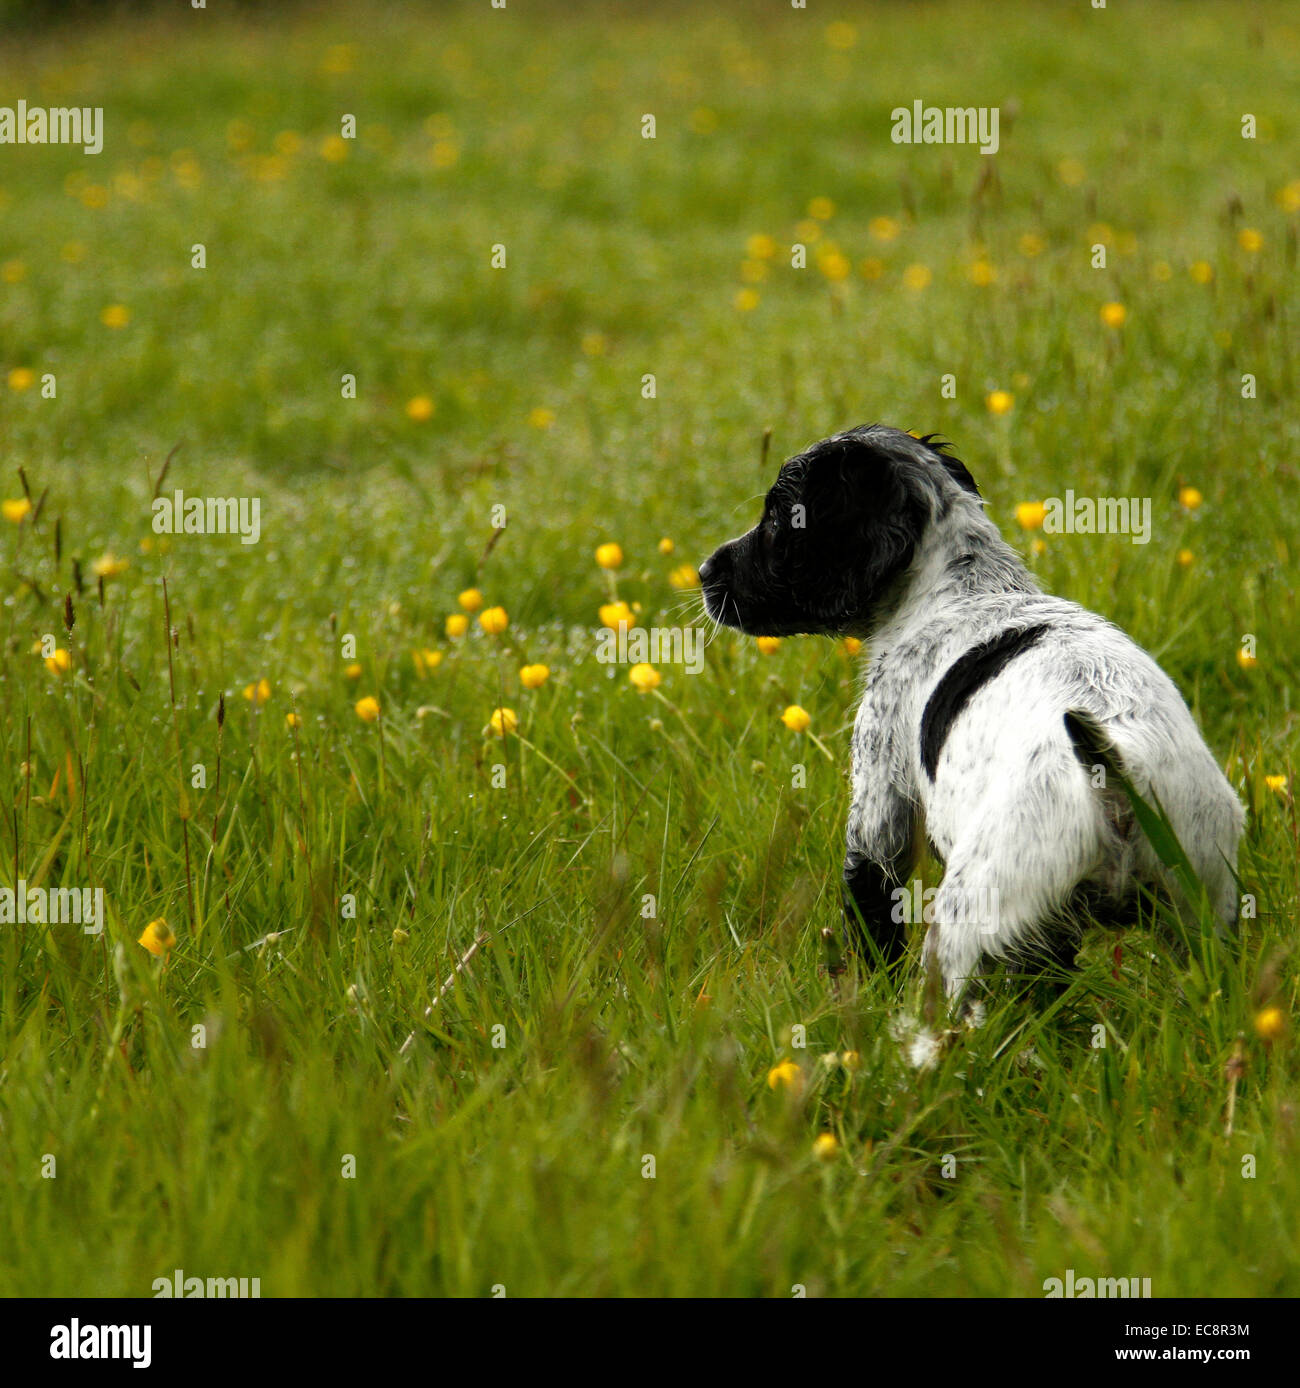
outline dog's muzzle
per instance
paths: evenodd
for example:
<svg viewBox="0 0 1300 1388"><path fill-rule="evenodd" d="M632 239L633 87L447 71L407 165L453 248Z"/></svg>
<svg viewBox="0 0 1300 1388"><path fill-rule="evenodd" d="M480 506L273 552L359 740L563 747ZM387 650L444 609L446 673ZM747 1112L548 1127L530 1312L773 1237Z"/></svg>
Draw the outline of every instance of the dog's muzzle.
<svg viewBox="0 0 1300 1388"><path fill-rule="evenodd" d="M734 603L727 602L730 596L727 581L731 563L721 548L707 559L698 570L706 614L714 620L725 624L724 612L729 605L734 608Z"/></svg>

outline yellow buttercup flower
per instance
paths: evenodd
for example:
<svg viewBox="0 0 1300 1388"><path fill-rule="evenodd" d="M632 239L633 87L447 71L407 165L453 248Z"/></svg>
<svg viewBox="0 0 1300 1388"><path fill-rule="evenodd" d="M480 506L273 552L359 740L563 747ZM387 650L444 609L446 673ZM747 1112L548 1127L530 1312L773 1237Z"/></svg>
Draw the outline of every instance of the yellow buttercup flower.
<svg viewBox="0 0 1300 1388"><path fill-rule="evenodd" d="M838 1155L840 1148L837 1138L829 1132L822 1132L814 1141L812 1147L812 1155L817 1161L828 1162L832 1160Z"/></svg>
<svg viewBox="0 0 1300 1388"><path fill-rule="evenodd" d="M1204 285L1210 283L1214 277L1214 271L1211 264L1203 260L1199 260L1192 263L1189 269L1189 275L1195 283Z"/></svg>
<svg viewBox="0 0 1300 1388"><path fill-rule="evenodd" d="M1243 646L1238 648L1236 655L1237 662L1242 669L1248 670L1253 668L1257 665L1258 661L1256 656Z"/></svg>
<svg viewBox="0 0 1300 1388"><path fill-rule="evenodd" d="M1178 498L1180 504L1189 510L1199 509L1203 502L1203 496L1199 489L1191 486L1180 487Z"/></svg>
<svg viewBox="0 0 1300 1388"><path fill-rule="evenodd" d="M599 616L602 626L615 629L624 624L631 625L635 619L634 614L626 602L618 601L612 603L602 604L599 609Z"/></svg>
<svg viewBox="0 0 1300 1388"><path fill-rule="evenodd" d="M550 673L549 669L545 664L537 663L521 667L519 673L520 681L526 689L536 689L546 682Z"/></svg>
<svg viewBox="0 0 1300 1388"><path fill-rule="evenodd" d="M424 648L412 650L412 659L417 675L422 678L438 667L443 661L443 652L433 649Z"/></svg>
<svg viewBox="0 0 1300 1388"><path fill-rule="evenodd" d="M480 611L484 600L482 592L476 588L469 588L459 593L457 600L461 608L470 613Z"/></svg>
<svg viewBox="0 0 1300 1388"><path fill-rule="evenodd" d="M413 422L424 422L430 419L434 415L436 407L434 402L429 396L419 395L408 400L405 407L406 414Z"/></svg>
<svg viewBox="0 0 1300 1388"><path fill-rule="evenodd" d="M264 677L255 683L251 683L244 688L242 692L244 698L258 706L268 701L271 696L272 689L269 680Z"/></svg>
<svg viewBox="0 0 1300 1388"><path fill-rule="evenodd" d="M738 290L733 300L734 306L740 312L750 312L757 308L760 302L760 296L757 290L750 288Z"/></svg>
<svg viewBox="0 0 1300 1388"><path fill-rule="evenodd" d="M641 693L647 693L656 688L661 682L661 674L651 664L642 662L634 665L630 668L628 677L631 684Z"/></svg>
<svg viewBox="0 0 1300 1388"><path fill-rule="evenodd" d="M1127 317L1127 310L1123 304L1111 301L1103 305L1100 311L1100 319L1106 326L1116 329L1123 326Z"/></svg>
<svg viewBox="0 0 1300 1388"><path fill-rule="evenodd" d="M669 583L674 589L684 590L698 587L700 583L698 572L692 565L684 564L672 570L669 576Z"/></svg>
<svg viewBox="0 0 1300 1388"><path fill-rule="evenodd" d="M608 345L606 337L602 333L593 331L584 334L581 340L581 349L586 356L593 357L600 357L604 355Z"/></svg>
<svg viewBox="0 0 1300 1388"><path fill-rule="evenodd" d="M1183 548L1178 551L1176 558L1179 565L1183 567L1188 567L1194 562L1195 556L1191 549Z"/></svg>
<svg viewBox="0 0 1300 1388"><path fill-rule="evenodd" d="M826 221L832 218L835 210L833 201L829 198L824 196L813 197L808 205L807 216L820 221Z"/></svg>
<svg viewBox="0 0 1300 1388"><path fill-rule="evenodd" d="M887 242L897 238L901 229L899 223L893 218L886 216L878 216L871 219L868 225L868 232L873 238L883 242Z"/></svg>
<svg viewBox="0 0 1300 1388"><path fill-rule="evenodd" d="M17 284L23 281L26 275L26 267L23 262L16 260L10 260L0 266L0 279L7 284Z"/></svg>
<svg viewBox="0 0 1300 1388"><path fill-rule="evenodd" d="M851 656L857 655L861 651L863 643L858 637L847 636L842 639L842 645L845 652Z"/></svg>
<svg viewBox="0 0 1300 1388"><path fill-rule="evenodd" d="M301 717L295 712L291 711L286 714L286 724L289 729L293 730L301 727Z"/></svg>
<svg viewBox="0 0 1300 1388"><path fill-rule="evenodd" d="M970 281L978 287L986 287L994 283L997 278L997 270L989 261L981 259L972 264L969 271Z"/></svg>
<svg viewBox="0 0 1300 1388"><path fill-rule="evenodd" d="M328 48L320 64L320 72L329 75L341 75L351 71L355 63L357 51L355 45L348 43L332 45Z"/></svg>
<svg viewBox="0 0 1300 1388"><path fill-rule="evenodd" d="M52 674L61 675L67 672L71 667L71 659L69 651L63 648L56 648L53 654L44 661L46 667Z"/></svg>
<svg viewBox="0 0 1300 1388"><path fill-rule="evenodd" d="M111 329L120 329L126 326L130 320L129 310L122 304L114 304L104 308L100 314L102 324Z"/></svg>
<svg viewBox="0 0 1300 1388"><path fill-rule="evenodd" d="M1254 1019L1255 1033L1263 1040L1270 1043L1280 1038L1286 1031L1286 1018L1281 1008L1272 1005L1257 1013Z"/></svg>
<svg viewBox="0 0 1300 1388"><path fill-rule="evenodd" d="M340 163L348 157L349 150L348 146L349 142L338 134L332 134L323 140L320 146L320 156L329 162Z"/></svg>
<svg viewBox="0 0 1300 1388"><path fill-rule="evenodd" d="M505 631L508 625L508 616L505 609L500 606L494 606L483 611L479 616L479 624L485 632L491 635L499 634Z"/></svg>
<svg viewBox="0 0 1300 1388"><path fill-rule="evenodd" d="M817 267L825 277L833 282L840 282L848 278L852 272L852 265L848 258L839 250L827 248L820 253L817 258Z"/></svg>
<svg viewBox="0 0 1300 1388"><path fill-rule="evenodd" d="M922 264L917 263L908 266L903 273L903 283L909 289L916 291L924 290L932 282L932 273L928 267Z"/></svg>
<svg viewBox="0 0 1300 1388"><path fill-rule="evenodd" d="M32 511L32 504L28 498L5 499L0 503L0 511L6 520L16 524L21 523Z"/></svg>
<svg viewBox="0 0 1300 1388"><path fill-rule="evenodd" d="M857 29L853 24L842 20L836 20L826 25L825 36L827 44L832 48L842 51L852 48L857 43Z"/></svg>
<svg viewBox="0 0 1300 1388"><path fill-rule="evenodd" d="M1041 528L1045 520L1046 510L1044 503L1038 501L1018 503L1014 512L1017 521L1023 528L1028 530Z"/></svg>
<svg viewBox="0 0 1300 1388"><path fill-rule="evenodd" d="M777 244L774 238L765 234L753 234L746 240L746 257L752 260L765 260L772 259L777 254Z"/></svg>
<svg viewBox="0 0 1300 1388"><path fill-rule="evenodd" d="M611 570L620 568L624 561L624 555L620 545L616 543L610 542L601 544L595 551L595 558L598 565L604 569Z"/></svg>
<svg viewBox="0 0 1300 1388"><path fill-rule="evenodd" d="M35 382L35 373L32 369L25 367L11 369L7 377L7 382L10 389L16 392L27 391Z"/></svg>
<svg viewBox="0 0 1300 1388"><path fill-rule="evenodd" d="M453 639L461 637L466 633L469 623L469 617L463 613L454 613L447 617L445 623L445 632L448 637Z"/></svg>
<svg viewBox="0 0 1300 1388"><path fill-rule="evenodd" d="M791 1089L801 1087L802 1079L802 1071L796 1063L786 1059L768 1071L767 1082L769 1089L775 1090L779 1088Z"/></svg>
<svg viewBox="0 0 1300 1388"><path fill-rule="evenodd" d="M551 428L557 418L553 411L544 407L535 407L529 412L528 422L531 427L538 430L547 430Z"/></svg>
<svg viewBox="0 0 1300 1388"><path fill-rule="evenodd" d="M803 732L811 725L811 717L803 708L797 705L789 705L780 716L781 720L787 729L794 732Z"/></svg>
<svg viewBox="0 0 1300 1388"><path fill-rule="evenodd" d="M488 729L497 736L503 738L517 731L519 720L515 711L507 707L499 707L494 709L489 720Z"/></svg>
<svg viewBox="0 0 1300 1388"><path fill-rule="evenodd" d="M363 666L358 662L351 662L343 669L344 677L350 681L355 681L359 679L363 672Z"/></svg>
<svg viewBox="0 0 1300 1388"><path fill-rule="evenodd" d="M130 567L130 561L123 558L118 558L110 552L93 561L91 566L92 572L95 576L107 579L118 576Z"/></svg>
<svg viewBox="0 0 1300 1388"><path fill-rule="evenodd" d="M1263 248L1263 237L1258 230L1251 228L1242 228L1238 234L1238 243L1242 250L1248 253L1257 253Z"/></svg>
<svg viewBox="0 0 1300 1388"><path fill-rule="evenodd" d="M1288 777L1284 774L1278 774L1274 775L1265 775L1265 786L1271 791L1277 794L1285 794L1288 788Z"/></svg>
<svg viewBox="0 0 1300 1388"><path fill-rule="evenodd" d="M664 556L671 555L675 549L675 544L673 540L667 537L663 537L658 543L657 547L658 553Z"/></svg>
<svg viewBox="0 0 1300 1388"><path fill-rule="evenodd" d="M1067 186L1078 186L1086 176L1085 168L1079 160L1071 157L1060 160L1057 171L1061 182Z"/></svg>
<svg viewBox="0 0 1300 1388"><path fill-rule="evenodd" d="M358 700L354 706L355 713L363 721L368 723L376 721L380 715L380 706L378 700L373 696L367 695Z"/></svg>
<svg viewBox="0 0 1300 1388"><path fill-rule="evenodd" d="M175 946L176 938L164 918L158 918L148 923L137 942L156 957L163 957Z"/></svg>
<svg viewBox="0 0 1300 1388"><path fill-rule="evenodd" d="M756 645L759 652L765 655L770 655L776 652L779 648L781 644L781 639L777 637L767 636L760 636L756 638Z"/></svg>
<svg viewBox="0 0 1300 1388"><path fill-rule="evenodd" d="M1023 233L1019 239L1018 245L1021 253L1027 257L1034 257L1042 253L1046 244L1043 238L1034 233Z"/></svg>
<svg viewBox="0 0 1300 1388"><path fill-rule="evenodd" d="M985 399L986 407L990 413L1000 416L1009 413L1014 406L1014 394L1005 390L998 389L989 392Z"/></svg>

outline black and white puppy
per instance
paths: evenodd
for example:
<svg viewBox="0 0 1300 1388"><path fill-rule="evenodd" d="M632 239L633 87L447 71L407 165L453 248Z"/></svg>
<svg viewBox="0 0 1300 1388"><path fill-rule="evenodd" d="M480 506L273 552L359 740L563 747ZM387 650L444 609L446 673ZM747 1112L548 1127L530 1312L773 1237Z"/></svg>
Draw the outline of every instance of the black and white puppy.
<svg viewBox="0 0 1300 1388"><path fill-rule="evenodd" d="M884 426L864 426L828 438L783 464L756 528L720 546L699 571L708 616L752 635L853 634L870 642L864 692L854 725L844 909L887 963L899 957L905 941L897 894L916 863L923 832L945 867L924 946L925 964L937 963L952 998L985 962L1041 952L1072 961L1078 940L1080 907L1123 902L1139 884L1161 880L1160 864L1105 766L1122 770L1139 794L1157 796L1223 922L1236 920L1235 866L1244 812L1171 679L1118 628L1072 602L1045 595L986 514L972 475L942 446Z"/></svg>

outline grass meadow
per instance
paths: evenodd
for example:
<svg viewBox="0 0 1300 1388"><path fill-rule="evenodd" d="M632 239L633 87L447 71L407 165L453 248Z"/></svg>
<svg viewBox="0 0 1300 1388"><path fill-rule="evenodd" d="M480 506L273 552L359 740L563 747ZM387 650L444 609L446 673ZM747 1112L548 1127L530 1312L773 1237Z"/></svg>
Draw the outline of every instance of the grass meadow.
<svg viewBox="0 0 1300 1388"><path fill-rule="evenodd" d="M39 26L9 5L0 42L2 100L104 107L104 149L0 145L0 737L0 883L104 890L105 929L12 920L0 927L0 1293L150 1297L158 1277L259 1277L262 1296L940 1296L1040 1296L1049 1277L1149 1277L1154 1296L1297 1295L1300 1165L1296 1052L1297 448L1298 15L1277 4L707 5L511 4L141 10ZM1143 925L1089 936L1077 977L1050 1002L1002 997L927 1070L912 1069L894 1032L925 1000L855 965L835 974L821 932L837 925L849 733L864 654L828 640L711 639L700 674L663 661L648 674L596 659L602 607L624 602L644 627L699 623L694 567L753 520L779 460L834 430L873 419L948 436L1043 585L1122 624L1174 676L1250 813L1240 872L1255 909L1232 943L1180 958ZM892 144L890 110L913 103L1000 108L1000 149ZM1065 494L1150 498L1151 537L1046 533L1034 503ZM154 532L153 497L258 498L260 537Z"/></svg>

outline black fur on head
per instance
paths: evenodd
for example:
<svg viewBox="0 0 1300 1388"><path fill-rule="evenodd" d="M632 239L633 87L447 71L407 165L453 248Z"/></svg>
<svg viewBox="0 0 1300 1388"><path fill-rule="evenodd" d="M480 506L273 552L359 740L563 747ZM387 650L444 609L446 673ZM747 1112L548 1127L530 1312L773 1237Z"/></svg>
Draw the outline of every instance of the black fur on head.
<svg viewBox="0 0 1300 1388"><path fill-rule="evenodd" d="M980 494L968 470L932 435L919 439L895 429L871 424L825 439L785 463L765 499L761 520L751 531L720 546L699 570L707 613L715 620L753 635L836 634L868 635L896 600L927 524L945 513L957 494Z"/></svg>

